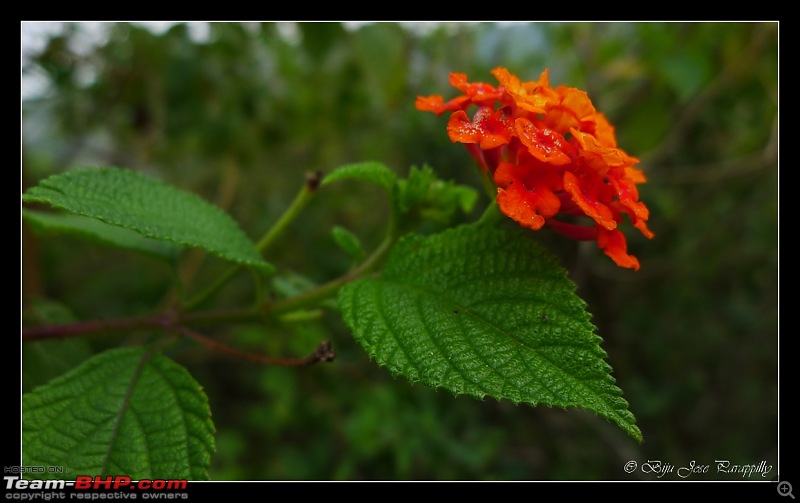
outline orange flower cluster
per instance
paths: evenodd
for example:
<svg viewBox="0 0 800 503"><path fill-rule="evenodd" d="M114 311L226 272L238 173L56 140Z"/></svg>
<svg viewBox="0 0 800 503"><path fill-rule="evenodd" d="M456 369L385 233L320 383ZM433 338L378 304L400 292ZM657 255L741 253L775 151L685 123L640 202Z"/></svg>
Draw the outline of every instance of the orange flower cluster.
<svg viewBox="0 0 800 503"><path fill-rule="evenodd" d="M500 84L496 87L485 83L469 83L464 73L450 73L450 84L464 94L446 102L438 95L416 98L416 109L437 113L452 112L447 127L450 140L463 143L482 169L492 178L497 188L497 202L501 211L524 227L537 230L547 225L555 231L576 240L596 240L599 246L618 266L639 270L639 260L627 253L627 243L618 226L627 214L633 226L650 239L654 235L646 226L649 214L647 207L639 200L636 185L645 182L645 175L634 166L640 161L617 148L614 129L602 113L597 112L585 92L565 86L550 88L547 69L542 73L538 81L524 82L504 68L498 67L491 71ZM568 215L591 218L593 225L585 226L563 220ZM471 119L466 112L472 104L478 107Z"/></svg>

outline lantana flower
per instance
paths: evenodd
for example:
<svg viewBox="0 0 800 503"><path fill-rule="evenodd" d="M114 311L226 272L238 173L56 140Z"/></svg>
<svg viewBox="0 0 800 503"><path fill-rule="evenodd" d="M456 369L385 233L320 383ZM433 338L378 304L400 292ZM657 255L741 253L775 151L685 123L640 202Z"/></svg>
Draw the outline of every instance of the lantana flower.
<svg viewBox="0 0 800 503"><path fill-rule="evenodd" d="M497 187L496 201L501 212L528 229L538 230L546 226L559 233L576 240L593 240L619 266L639 270L640 264L636 258L628 253L625 237L618 227L626 219L647 238L654 237L647 224L649 209L639 199L637 185L646 181L643 172L635 167L640 161L618 148L613 127L602 113L597 112L586 93L575 88L560 86L554 89L549 84L548 69L544 70L537 81L524 82L504 68L498 67L490 72L499 81L497 86L484 83L470 83L464 73L450 73L450 84L463 94L448 101L438 95L416 97L416 109L437 114L450 113L447 129L451 141L464 144L483 172Z"/></svg>

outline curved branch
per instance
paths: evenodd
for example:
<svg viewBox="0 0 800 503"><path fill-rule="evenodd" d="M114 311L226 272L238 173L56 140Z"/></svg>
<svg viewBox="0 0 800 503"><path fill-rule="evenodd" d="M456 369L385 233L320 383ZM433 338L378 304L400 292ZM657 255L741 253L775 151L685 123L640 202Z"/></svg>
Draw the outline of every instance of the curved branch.
<svg viewBox="0 0 800 503"><path fill-rule="evenodd" d="M178 327L177 332L182 335L197 341L206 346L214 350L259 363L283 366L305 366L321 362L330 362L334 360L335 354L329 341L322 341L311 355L301 359L289 359L275 358L248 353L225 345L211 338L196 332L186 327Z"/></svg>

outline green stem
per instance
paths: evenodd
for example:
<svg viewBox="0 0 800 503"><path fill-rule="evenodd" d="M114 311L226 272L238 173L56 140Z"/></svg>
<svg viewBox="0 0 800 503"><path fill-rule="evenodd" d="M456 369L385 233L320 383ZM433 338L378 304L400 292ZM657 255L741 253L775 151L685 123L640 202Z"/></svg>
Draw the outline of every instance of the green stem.
<svg viewBox="0 0 800 503"><path fill-rule="evenodd" d="M492 200L483 213L479 220L480 224L489 225L497 224L502 221L503 221L504 217L497 204L496 200Z"/></svg>
<svg viewBox="0 0 800 503"><path fill-rule="evenodd" d="M489 171L479 168L477 168L480 173L480 176L483 187L490 201L496 200L497 192L497 188L490 176Z"/></svg>
<svg viewBox="0 0 800 503"><path fill-rule="evenodd" d="M277 221L256 244L256 248L263 254L266 250L290 225L307 205L318 188L321 178L320 173L310 173L306 175L306 180L304 185L290 205ZM210 286L183 305L184 310L191 310L204 302L224 286L241 270L242 266L238 265L230 268Z"/></svg>
<svg viewBox="0 0 800 503"><path fill-rule="evenodd" d="M192 310L204 302L231 280L241 268L241 266L234 266L230 268L210 286L190 300L183 304L183 308L186 310Z"/></svg>
<svg viewBox="0 0 800 503"><path fill-rule="evenodd" d="M293 297L265 305L264 309L273 314L287 313L295 310L312 306L336 294L339 288L345 284L369 273L381 265L386 256L398 238L399 230L401 226L400 217L401 213L397 207L396 201L391 207L391 214L388 227L384 239L368 258L348 273L336 279Z"/></svg>
<svg viewBox="0 0 800 503"><path fill-rule="evenodd" d="M273 314L281 314L316 305L320 302L335 295L339 288L347 283L371 272L380 265L396 240L394 233L389 233L379 247L360 265L348 273L336 279L300 294L291 298L264 305L263 312Z"/></svg>
<svg viewBox="0 0 800 503"><path fill-rule="evenodd" d="M267 233L256 243L256 248L263 254L268 247L280 236L305 207L311 199L318 187L321 180L321 175L317 173L309 173L306 177L306 182L289 207Z"/></svg>

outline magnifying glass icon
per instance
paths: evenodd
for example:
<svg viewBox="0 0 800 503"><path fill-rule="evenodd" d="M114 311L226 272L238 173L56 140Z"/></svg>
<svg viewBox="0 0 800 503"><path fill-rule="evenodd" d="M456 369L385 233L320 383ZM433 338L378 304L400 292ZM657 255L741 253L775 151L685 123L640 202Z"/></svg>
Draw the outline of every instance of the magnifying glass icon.
<svg viewBox="0 0 800 503"><path fill-rule="evenodd" d="M796 499L792 493L792 484L786 481L782 481L778 483L777 488L778 493L783 496L789 496L793 499Z"/></svg>

